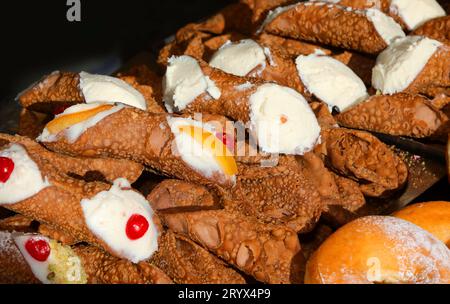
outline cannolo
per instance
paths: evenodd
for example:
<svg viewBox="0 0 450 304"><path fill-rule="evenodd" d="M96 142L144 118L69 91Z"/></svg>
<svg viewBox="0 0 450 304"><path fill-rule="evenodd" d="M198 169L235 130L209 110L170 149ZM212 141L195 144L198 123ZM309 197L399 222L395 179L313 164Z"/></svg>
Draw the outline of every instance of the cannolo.
<svg viewBox="0 0 450 304"><path fill-rule="evenodd" d="M320 157L311 152L300 157L296 157L304 173L315 186L320 195L321 200L324 206L321 216L329 222L340 226L357 217L357 211L361 209L366 203L364 196L359 188L358 183L350 179L338 175L333 172L328 170Z"/></svg>
<svg viewBox="0 0 450 304"><path fill-rule="evenodd" d="M448 134L447 147L446 159L447 167L447 171L449 182L450 184L450 133Z"/></svg>
<svg viewBox="0 0 450 304"><path fill-rule="evenodd" d="M296 60L296 64L298 73L302 82L308 91L312 93L315 97L327 104L331 108L335 108L339 111L343 111L348 108L366 99L368 95L366 88L363 82L350 68L340 61L331 57L318 54L312 54L307 56L300 55Z"/></svg>
<svg viewBox="0 0 450 304"><path fill-rule="evenodd" d="M359 188L364 195L372 197L382 197L400 189L405 185L408 175L408 170L406 164L391 150L384 144L371 134L363 131L351 130L343 128L332 128L322 131L322 144L317 147L315 151L324 158L325 163L333 170L339 174L354 180L360 184Z"/></svg>
<svg viewBox="0 0 450 304"><path fill-rule="evenodd" d="M294 157L288 156L279 156L277 166L273 166L262 167L261 163L251 164L241 164L236 185L232 190L232 198L224 202L225 208L238 212L257 219L261 222L269 224L284 225L289 227L299 233L304 233L313 229L325 207L317 190L315 183L311 181Z"/></svg>
<svg viewBox="0 0 450 304"><path fill-rule="evenodd" d="M51 150L78 156L99 157L108 157L128 159L144 164L159 173L202 184L214 183L228 188L233 185L237 168L233 155L218 137L219 132L210 123L204 123L188 118L176 117L163 114L157 114L149 113L121 105L97 104L84 104L71 107L47 124L43 132L38 139Z"/></svg>
<svg viewBox="0 0 450 304"><path fill-rule="evenodd" d="M300 55L309 55L318 52L322 53L325 55L330 55L333 53L330 49L314 44L306 42L288 38L270 34L262 32L258 37L258 42L270 48L276 48L280 49L285 52L294 59Z"/></svg>
<svg viewBox="0 0 450 304"><path fill-rule="evenodd" d="M246 39L233 43L228 42L223 45L213 54L209 63L213 67L236 76L259 78L268 81L273 81L281 85L295 89L306 97L307 92L296 72L296 66L292 59L287 56L277 49L272 49L266 46L262 45L251 39Z"/></svg>
<svg viewBox="0 0 450 304"><path fill-rule="evenodd" d="M171 283L171 279L155 266L146 263L146 270L142 271L140 265L135 265L128 261L118 259L95 247L83 245L69 247L42 235L37 234L0 231L0 266L0 283L7 283L84 284L110 284L125 283L129 284L162 283Z"/></svg>
<svg viewBox="0 0 450 304"><path fill-rule="evenodd" d="M378 56L377 61L372 73L372 84L375 89L379 90L384 94L392 94L400 92L406 92L414 94L419 93L434 97L439 93L444 93L449 94L450 80L450 46L443 44L439 41L420 36L408 36L408 37L397 40Z"/></svg>
<svg viewBox="0 0 450 304"><path fill-rule="evenodd" d="M332 0L327 0L326 2L337 4L342 6L349 7L356 9L361 9L376 8L389 15L400 24L401 24L403 28L410 31L415 29L424 23L435 18L441 17L445 15L445 12L436 0L417 0L413 1L409 0L340 0L336 1ZM322 0L312 0L314 3L318 1L323 2Z"/></svg>
<svg viewBox="0 0 450 304"><path fill-rule="evenodd" d="M174 231L188 237L231 264L260 281L268 283L301 283L302 275L303 258L297 235L293 230L280 226L275 226L262 224L253 219L223 210L208 210L191 212L167 213L161 212L162 219L167 226Z"/></svg>
<svg viewBox="0 0 450 304"><path fill-rule="evenodd" d="M204 112L223 115L250 125L250 129L255 135L259 146L264 152L273 153L300 154L312 149L318 138L320 129L315 118L304 97L292 89L271 83L265 83L259 80L231 75L207 65L188 56L181 56L172 59L168 67L164 80L164 100L169 111L181 111L187 113Z"/></svg>
<svg viewBox="0 0 450 304"><path fill-rule="evenodd" d="M61 175L53 165L27 152L27 148L19 144L11 144L0 151L2 174L0 180L0 202L1 206L53 227L66 233L76 239L102 248L114 255L135 262L148 259L157 248L158 230L158 219L154 214L150 205L143 196L132 190L128 180L121 178L116 180L112 186L107 184L96 182L89 183L71 178L66 175Z"/></svg>
<svg viewBox="0 0 450 304"><path fill-rule="evenodd" d="M241 275L218 258L211 254L205 249L195 243L188 238L168 230L161 238L161 245L159 249L152 258L151 262L170 276L177 284L245 284L245 280Z"/></svg>
<svg viewBox="0 0 450 304"><path fill-rule="evenodd" d="M362 52L370 54L377 54L383 50L388 46L397 38L406 36L399 25L394 20L377 9L373 8L362 10L357 10L337 5L324 2L303 2L292 5L278 8L270 13L259 29L271 34L302 40L329 45Z"/></svg>
<svg viewBox="0 0 450 304"><path fill-rule="evenodd" d="M131 77L125 77L131 84L119 78L103 75L96 75L83 72L79 73L63 72L56 71L45 77L20 94L17 98L22 107L39 112L55 114L60 114L66 108L74 104L83 103L89 104L99 102L118 102L144 110L149 108L148 103L152 109L156 102L151 94L153 91L146 86L138 84L136 80Z"/></svg>
<svg viewBox="0 0 450 304"><path fill-rule="evenodd" d="M101 181L112 182L118 178L125 178L131 183L135 182L140 176L143 170L143 166L135 162L127 160L120 160L108 158L96 158L72 157L52 152L46 149L34 141L24 137L18 136L13 136L0 133L0 147L2 146L1 142L8 143L15 143L24 146L32 157L39 160L50 164L57 169L59 173L87 181Z"/></svg>
<svg viewBox="0 0 450 304"><path fill-rule="evenodd" d="M441 42L445 44L450 45L450 16L444 16L444 17L433 19L425 23L421 26L411 33L411 35L420 36L424 36Z"/></svg>
<svg viewBox="0 0 450 304"><path fill-rule="evenodd" d="M359 129L399 136L405 136L419 138L439 136L449 123L449 118L441 111L436 108L429 100L422 96L403 93L399 93L392 95L379 95L373 96L364 102L359 104L336 116L340 125L355 129Z"/></svg>

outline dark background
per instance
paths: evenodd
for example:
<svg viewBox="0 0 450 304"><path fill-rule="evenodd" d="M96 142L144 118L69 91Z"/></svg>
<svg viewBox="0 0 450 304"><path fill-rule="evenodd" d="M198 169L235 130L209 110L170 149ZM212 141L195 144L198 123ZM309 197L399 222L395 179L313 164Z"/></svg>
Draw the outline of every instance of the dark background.
<svg viewBox="0 0 450 304"><path fill-rule="evenodd" d="M200 0L177 1L173 0L124 0L118 1L96 0L81 0L81 22L67 22L66 15L68 7L65 0L43 0L25 1L2 1L0 11L1 67L0 100L13 96L43 75L57 69L66 70L111 73L115 67L140 51L149 47L155 41L169 36L186 23L196 21L215 12L233 0L214 0L210 1Z"/></svg>

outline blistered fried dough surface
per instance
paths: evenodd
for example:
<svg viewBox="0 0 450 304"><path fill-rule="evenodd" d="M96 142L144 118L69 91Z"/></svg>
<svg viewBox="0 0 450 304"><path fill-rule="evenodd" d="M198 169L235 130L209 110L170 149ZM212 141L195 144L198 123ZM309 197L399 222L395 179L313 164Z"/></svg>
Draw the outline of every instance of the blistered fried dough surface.
<svg viewBox="0 0 450 304"><path fill-rule="evenodd" d="M100 249L90 246L79 245L72 248L76 255L81 259L83 267L87 275L88 280L88 284L151 284L157 282L155 281L161 282L161 276L163 273L154 266L150 265L144 267L156 268L154 270L148 269L142 270L140 266L132 263L128 261L119 259L108 254ZM170 283L170 279L166 276L165 283Z"/></svg>
<svg viewBox="0 0 450 304"><path fill-rule="evenodd" d="M46 124L53 116L47 114L36 112L31 111L24 108L21 111L19 118L19 127L18 134L24 136L34 139L37 138L44 128Z"/></svg>
<svg viewBox="0 0 450 304"><path fill-rule="evenodd" d="M188 238L168 230L161 237L158 251L152 256L151 263L155 264L171 277L175 283L182 284L245 284L245 280L241 275L205 249L198 245Z"/></svg>
<svg viewBox="0 0 450 304"><path fill-rule="evenodd" d="M300 55L309 55L319 51L323 52L326 55L331 55L332 53L330 50L321 46L306 42L270 34L262 32L258 37L258 41L266 45L271 48L278 48L282 50L291 56L295 58Z"/></svg>
<svg viewBox="0 0 450 304"><path fill-rule="evenodd" d="M205 211L170 213L161 213L162 221L172 230L188 237L246 273L253 276L260 281L268 283L300 283L302 276L303 262L300 245L296 232L284 226L274 226L261 223L252 218L243 216L238 213L234 213L223 210L209 210Z"/></svg>
<svg viewBox="0 0 450 304"><path fill-rule="evenodd" d="M236 185L232 190L232 200L227 205L228 208L235 210L245 215L254 217L265 223L280 224L286 225L298 232L306 232L312 229L319 218L324 207L319 194L315 186L299 167L294 157L288 156L280 156L278 165L271 167L262 167L259 163L255 165L242 165L239 172Z"/></svg>
<svg viewBox="0 0 450 304"><path fill-rule="evenodd" d="M408 136L416 138L420 138L429 137L437 134L442 127L449 123L448 117L443 113L432 105L424 96L402 93L391 95L378 95L370 97L367 101L363 102L336 116L339 124L346 127L359 129L400 136Z"/></svg>
<svg viewBox="0 0 450 304"><path fill-rule="evenodd" d="M450 16L443 16L445 17L436 18L429 21L424 24L418 28L414 31L413 31L411 35L425 36L439 41L448 45L450 45Z"/></svg>
<svg viewBox="0 0 450 304"><path fill-rule="evenodd" d="M50 238L51 239L55 240L65 245L73 245L79 243L77 239L72 236L57 229L54 229L52 226L44 224L40 224L38 228L38 233L39 233Z"/></svg>
<svg viewBox="0 0 450 304"><path fill-rule="evenodd" d="M263 20L269 11L278 7L288 5L292 3L296 2L296 0L242 0L239 2L246 3L251 10L252 12L252 23L255 24L260 24Z"/></svg>
<svg viewBox="0 0 450 304"><path fill-rule="evenodd" d="M3 284L36 284L40 282L36 279L28 265L17 247L14 242L11 232L4 231L0 231L0 282Z"/></svg>
<svg viewBox="0 0 450 304"><path fill-rule="evenodd" d="M36 142L27 138L19 136L13 136L0 133L0 139L10 143L17 143L25 146L27 150L33 157L51 165L57 169L59 173L68 175L90 181L94 180L98 180L111 182L118 178L125 178L131 183L137 180L143 171L143 166L135 162L127 160L120 160L108 158L94 158L72 157L52 152L46 149Z"/></svg>
<svg viewBox="0 0 450 304"><path fill-rule="evenodd" d="M450 96L450 45L443 44L431 57L423 69L415 79L404 91L413 94L420 93L429 96L434 97L442 93Z"/></svg>
<svg viewBox="0 0 450 304"><path fill-rule="evenodd" d="M155 210L161 210L182 207L214 207L218 199L209 191L205 187L198 185L178 180L169 179L163 181L154 188L147 198Z"/></svg>
<svg viewBox="0 0 450 304"><path fill-rule="evenodd" d="M75 73L56 71L49 75L45 76L41 80L25 91L18 97L20 103L22 107L45 113L51 113L55 106L59 104L66 105L74 104L83 102L84 98L78 86L79 82L79 74ZM47 104L49 103L53 104L50 106Z"/></svg>
<svg viewBox="0 0 450 304"><path fill-rule="evenodd" d="M276 35L319 43L363 52L371 54L377 54L386 48L387 44L378 33L373 25L366 16L344 8L330 4L319 4L321 3L306 5L301 3L292 8L279 14L264 27L264 31Z"/></svg>
<svg viewBox="0 0 450 304"><path fill-rule="evenodd" d="M334 170L338 173L354 180L360 184L360 188L364 195L375 197L384 196L398 190L406 183L408 172L407 167L403 161L388 147L372 135L366 132L346 129L342 128L336 128L323 131L322 136L323 144L315 150L325 155L325 161Z"/></svg>
<svg viewBox="0 0 450 304"><path fill-rule="evenodd" d="M390 4L390 0L337 0L339 1L331 0L325 0L325 2L328 2L338 4L342 6L349 7L356 9L376 8L384 12L388 12L389 10ZM323 2L323 0L313 0L315 1L319 1Z"/></svg>
<svg viewBox="0 0 450 304"><path fill-rule="evenodd" d="M365 205L365 199L360 189L358 184L354 181L336 174L326 168L321 158L313 153L306 153L305 155L296 157L303 171L312 183L314 183L320 195L324 208L322 216L334 223L344 224L355 217L352 213Z"/></svg>
<svg viewBox="0 0 450 304"><path fill-rule="evenodd" d="M172 150L174 137L167 122L167 115L150 113L131 108L124 108L110 115L88 129L74 142L70 143L64 138L60 138L56 141L43 143L51 150L76 156L97 157L109 157L121 159L128 159L148 166L159 173L192 182L207 184L212 182L192 169ZM226 187L231 186L231 182L220 176L214 176L210 179Z"/></svg>
<svg viewBox="0 0 450 304"><path fill-rule="evenodd" d="M33 221L33 220L29 218L19 214L12 216L0 220L0 230L13 232L11 231L26 231L31 228L30 227Z"/></svg>

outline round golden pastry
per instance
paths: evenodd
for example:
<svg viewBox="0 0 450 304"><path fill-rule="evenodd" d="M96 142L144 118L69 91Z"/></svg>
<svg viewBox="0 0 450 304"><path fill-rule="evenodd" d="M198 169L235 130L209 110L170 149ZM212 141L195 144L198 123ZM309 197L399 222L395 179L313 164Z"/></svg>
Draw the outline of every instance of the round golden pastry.
<svg viewBox="0 0 450 304"><path fill-rule="evenodd" d="M433 202L429 202L416 204L407 207L393 214L393 216L406 220L428 231L443 242L450 248L450 202L440 201Z"/></svg>
<svg viewBox="0 0 450 304"><path fill-rule="evenodd" d="M324 242L308 261L306 268L305 283L310 284L338 284L399 283L450 283L450 251L441 241L425 230L405 220L389 216L367 216L353 221L339 229Z"/></svg>

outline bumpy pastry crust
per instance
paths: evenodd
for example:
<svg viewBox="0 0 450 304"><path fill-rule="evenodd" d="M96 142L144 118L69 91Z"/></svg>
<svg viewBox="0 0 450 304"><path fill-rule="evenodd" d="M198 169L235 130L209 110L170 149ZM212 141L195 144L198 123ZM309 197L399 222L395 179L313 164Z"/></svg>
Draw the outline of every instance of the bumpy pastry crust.
<svg viewBox="0 0 450 304"><path fill-rule="evenodd" d="M245 284L244 278L236 271L222 261L188 238L168 230L161 237L158 251L152 257L151 262L159 267L173 279L175 283L182 284Z"/></svg>
<svg viewBox="0 0 450 304"><path fill-rule="evenodd" d="M434 97L440 94L444 94L450 97L450 45L442 44L428 61L426 65L416 78L414 80L404 91L410 93L415 94L420 93L429 96Z"/></svg>
<svg viewBox="0 0 450 304"><path fill-rule="evenodd" d="M0 133L0 147L2 146L1 142L8 143L16 143L25 146L27 150L33 157L50 164L57 169L58 173L88 181L101 181L112 182L118 178L125 178L131 183L135 182L140 176L144 168L141 164L127 160L120 160L108 158L95 158L73 157L52 152L46 149L36 142L25 137L19 136L13 136Z"/></svg>
<svg viewBox="0 0 450 304"><path fill-rule="evenodd" d="M38 137L42 132L45 126L53 117L52 115L48 114L31 111L25 108L23 108L20 113L19 120L19 126L18 135L25 136L34 139Z"/></svg>
<svg viewBox="0 0 450 304"><path fill-rule="evenodd" d="M411 35L425 36L439 41L448 45L450 45L450 16L443 16L445 17L436 18L429 21L425 23L421 26L412 32Z"/></svg>
<svg viewBox="0 0 450 304"><path fill-rule="evenodd" d="M324 205L315 185L303 171L296 160L294 156L280 156L278 165L271 167L261 167L261 163L249 164L241 164L236 184L232 190L231 201L225 201L225 206L242 214L256 218L260 221L267 223L286 225L298 232L305 232L310 231L318 220L321 214L324 209Z"/></svg>
<svg viewBox="0 0 450 304"><path fill-rule="evenodd" d="M419 95L413 95L405 93L399 93L392 95L376 95L363 102L336 116L340 125L351 128L371 131L398 136L407 136L417 138L421 138L441 135L443 130L450 123L448 117L442 112L433 106L431 102L424 97Z"/></svg>
<svg viewBox="0 0 450 304"><path fill-rule="evenodd" d="M316 148L316 152L323 155L326 163L339 174L355 180L360 184L360 189L364 195L374 197L380 197L388 195L402 188L407 181L408 171L406 164L388 147L371 134L363 131L359 131L342 128L334 128L322 131L322 137L323 143Z"/></svg>
<svg viewBox="0 0 450 304"><path fill-rule="evenodd" d="M386 43L379 34L372 23L363 15L352 10L348 10L340 6L320 3L307 5L301 3L286 11L281 13L264 26L264 31L276 35L309 41L315 43L321 43L337 47L364 52L370 54L377 54L387 47Z"/></svg>
<svg viewBox="0 0 450 304"><path fill-rule="evenodd" d="M164 224L174 231L184 235L220 257L228 263L253 276L260 281L268 283L298 283L302 281L303 258L297 235L293 230L285 227L262 224L254 219L224 210L204 210L206 211L184 212L174 213L170 212L160 214Z"/></svg>

